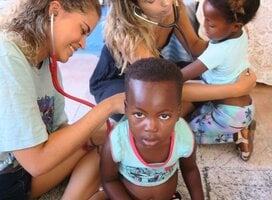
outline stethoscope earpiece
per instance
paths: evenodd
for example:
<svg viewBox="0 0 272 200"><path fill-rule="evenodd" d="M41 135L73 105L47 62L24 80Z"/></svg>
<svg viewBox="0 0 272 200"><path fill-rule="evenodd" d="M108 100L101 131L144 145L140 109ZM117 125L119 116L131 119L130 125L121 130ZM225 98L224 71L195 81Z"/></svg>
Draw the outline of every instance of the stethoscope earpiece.
<svg viewBox="0 0 272 200"><path fill-rule="evenodd" d="M53 21L54 20L54 16L55 17L59 14L57 13L59 12L55 11L51 14L50 20Z"/></svg>

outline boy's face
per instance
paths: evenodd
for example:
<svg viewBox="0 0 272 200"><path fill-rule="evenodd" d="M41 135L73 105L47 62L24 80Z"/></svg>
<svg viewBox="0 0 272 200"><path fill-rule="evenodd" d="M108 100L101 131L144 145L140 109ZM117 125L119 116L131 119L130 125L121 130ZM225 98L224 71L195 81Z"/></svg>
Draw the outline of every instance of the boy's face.
<svg viewBox="0 0 272 200"><path fill-rule="evenodd" d="M180 104L179 103L180 97L178 96L175 83L171 81L157 82L147 82L136 80L130 80L129 85L129 90L126 96L125 106L126 106L125 112L129 122L130 129L134 137L137 146L148 147L152 147L165 144L169 144L169 140L172 133L174 129L176 121L179 119Z"/></svg>
<svg viewBox="0 0 272 200"><path fill-rule="evenodd" d="M204 23L204 27L206 32L207 37L212 40L217 41L217 42L225 39L228 38L234 33L235 23L230 23L226 21L220 12L220 11L213 7L209 1L205 0L204 4L203 5L203 12L205 19Z"/></svg>

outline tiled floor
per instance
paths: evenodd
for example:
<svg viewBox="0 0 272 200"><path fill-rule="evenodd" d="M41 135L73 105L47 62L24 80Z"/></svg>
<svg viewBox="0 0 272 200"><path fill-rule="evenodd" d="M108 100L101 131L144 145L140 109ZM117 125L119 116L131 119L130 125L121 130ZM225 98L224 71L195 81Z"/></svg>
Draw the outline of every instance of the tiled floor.
<svg viewBox="0 0 272 200"><path fill-rule="evenodd" d="M211 200L223 199L230 200L256 200L271 199L272 195L272 136L271 132L272 128L272 87L261 84L258 84L256 88L253 90L252 95L256 105L256 114L255 118L257 122L257 129L255 133L254 148L254 152L250 161L246 162L241 161L237 156L234 145L230 144L226 145L206 145L198 146L197 157L198 164L201 172L206 199ZM93 70L98 57L87 54L77 54L67 63L61 65L61 71L63 75L64 89L70 93L79 97L87 99L94 103L93 98L88 92L89 78ZM67 99L66 109L71 123L76 120L91 108L87 107L71 101ZM59 187L45 195L40 199L55 199L64 189ZM183 199L189 199L186 188L181 177L178 189L183 195Z"/></svg>

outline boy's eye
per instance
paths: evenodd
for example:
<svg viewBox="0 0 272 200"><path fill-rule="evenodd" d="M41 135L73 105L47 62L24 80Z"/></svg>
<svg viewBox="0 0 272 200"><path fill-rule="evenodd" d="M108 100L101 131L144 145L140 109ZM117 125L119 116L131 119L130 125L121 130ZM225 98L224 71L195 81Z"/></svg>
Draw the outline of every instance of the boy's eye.
<svg viewBox="0 0 272 200"><path fill-rule="evenodd" d="M165 120L169 119L171 117L167 114L161 114L160 117L160 119Z"/></svg>
<svg viewBox="0 0 272 200"><path fill-rule="evenodd" d="M144 118L144 114L139 112L137 113L132 114L137 118L139 119Z"/></svg>

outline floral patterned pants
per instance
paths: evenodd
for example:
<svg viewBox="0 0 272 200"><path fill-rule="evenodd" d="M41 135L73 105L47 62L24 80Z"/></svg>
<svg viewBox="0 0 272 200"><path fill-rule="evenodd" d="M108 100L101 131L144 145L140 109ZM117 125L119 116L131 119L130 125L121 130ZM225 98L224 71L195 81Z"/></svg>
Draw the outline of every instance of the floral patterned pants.
<svg viewBox="0 0 272 200"><path fill-rule="evenodd" d="M245 127L248 127L251 122L254 118L255 108L253 104L244 107L228 105L220 104L215 104L211 102L207 102L197 109L192 115L192 120L189 124L192 130L195 135L196 141L199 144L209 144L230 143L234 142L233 138L233 134L236 133Z"/></svg>

